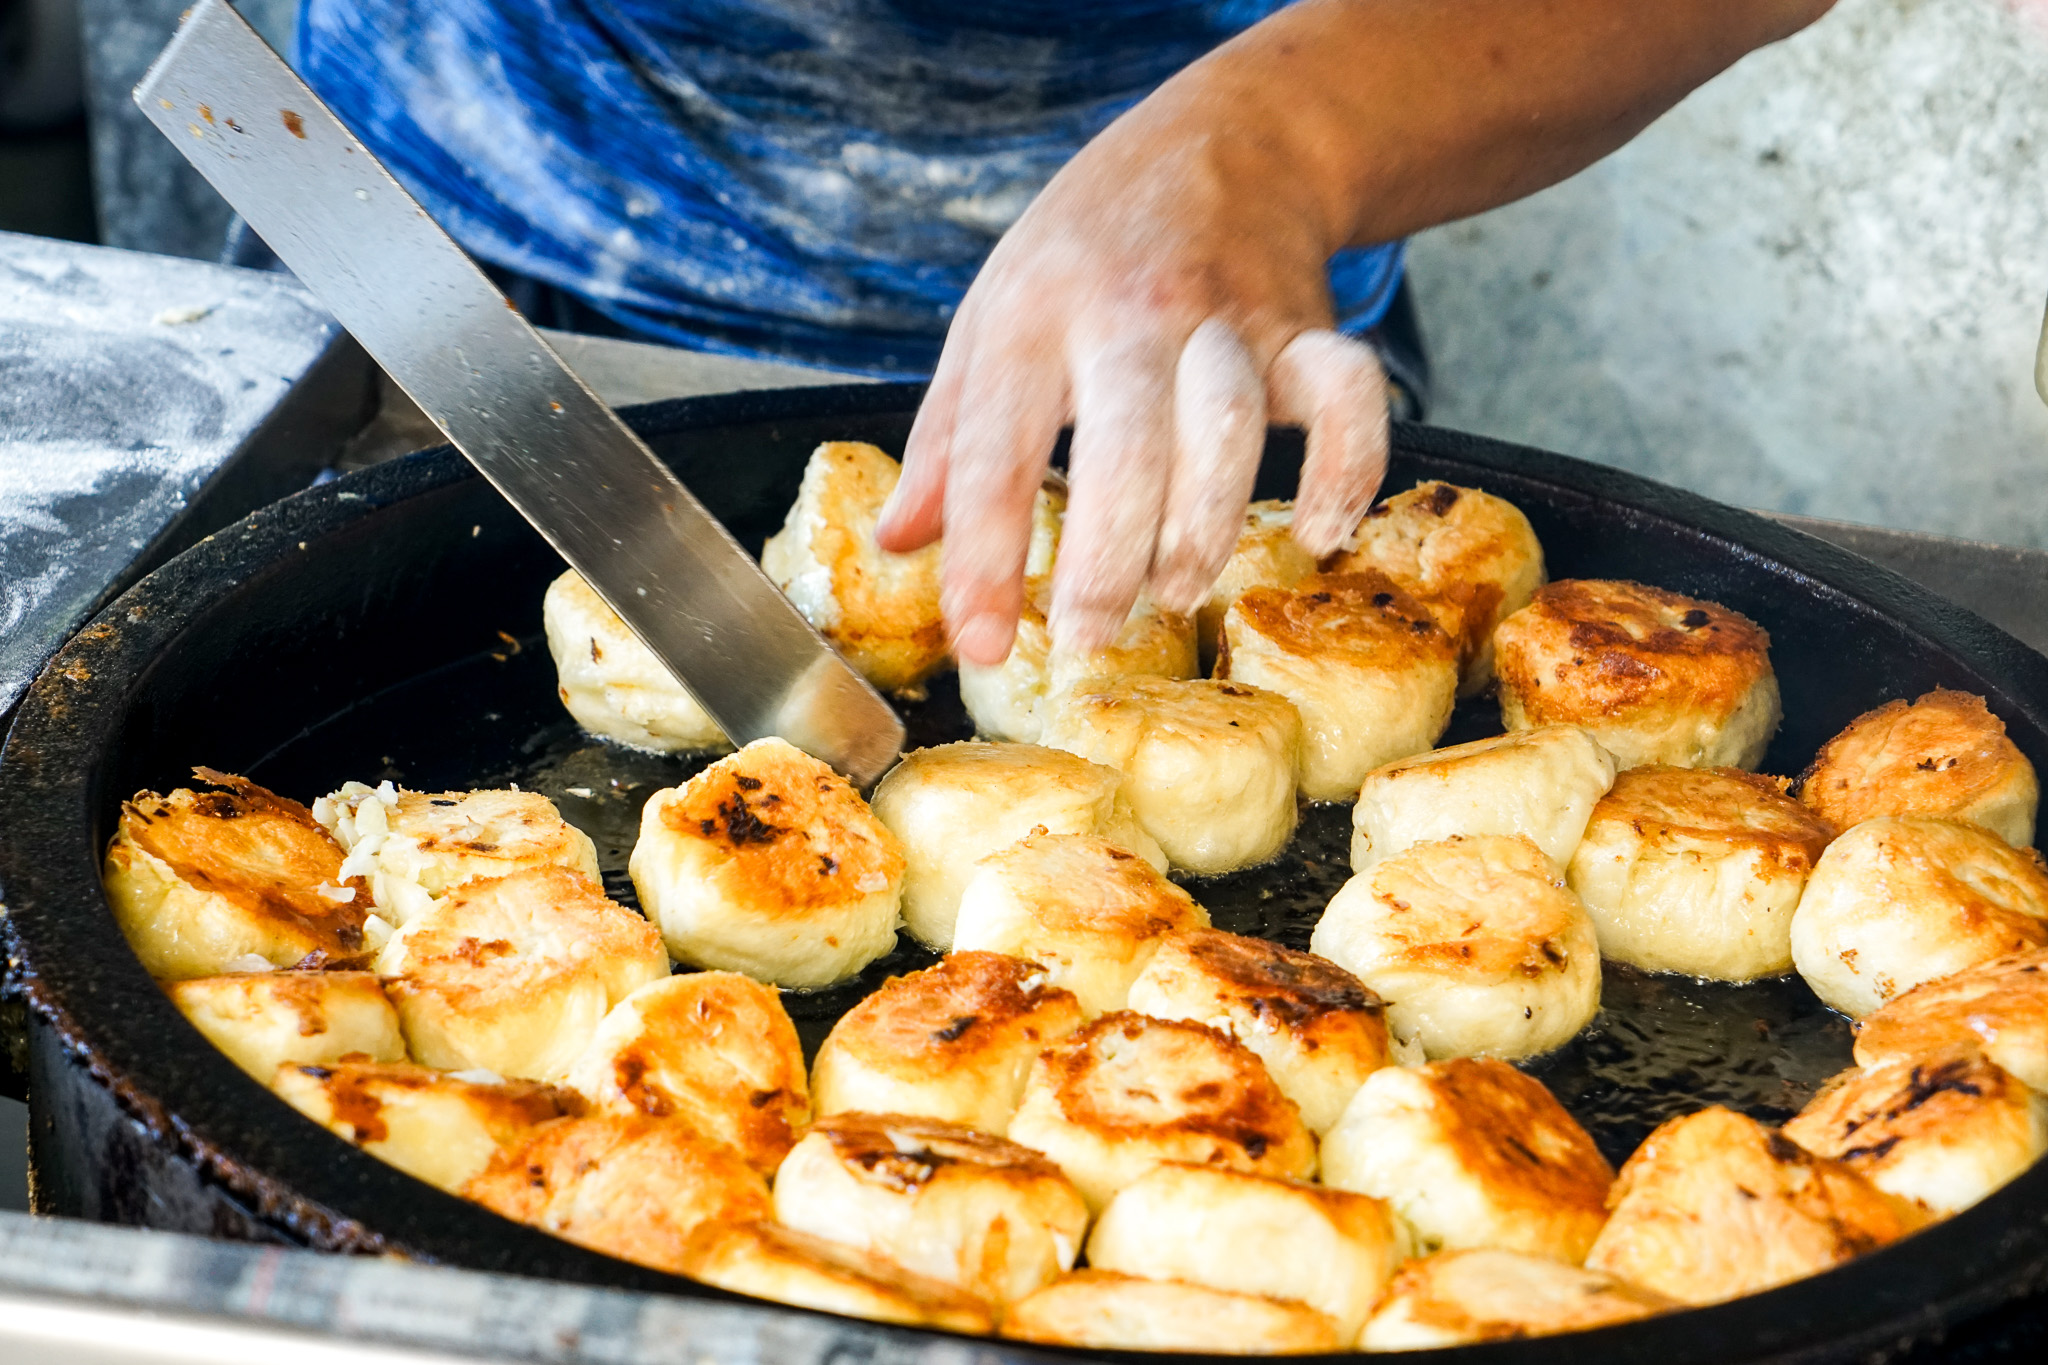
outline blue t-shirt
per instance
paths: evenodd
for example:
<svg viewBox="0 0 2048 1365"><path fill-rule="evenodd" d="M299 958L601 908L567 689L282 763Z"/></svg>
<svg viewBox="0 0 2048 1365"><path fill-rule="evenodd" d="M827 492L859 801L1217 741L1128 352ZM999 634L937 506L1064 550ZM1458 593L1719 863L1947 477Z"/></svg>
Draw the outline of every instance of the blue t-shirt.
<svg viewBox="0 0 2048 1365"><path fill-rule="evenodd" d="M1084 142L1181 67L1272 11L1280 0L628 0L304 0L297 59L304 76L458 240L478 257L572 292L635 332L699 349L804 362L883 376L929 375L958 301L996 240L1049 178ZM1340 252L1329 269L1338 318L1348 331L1378 322L1400 277L1401 245Z"/></svg>

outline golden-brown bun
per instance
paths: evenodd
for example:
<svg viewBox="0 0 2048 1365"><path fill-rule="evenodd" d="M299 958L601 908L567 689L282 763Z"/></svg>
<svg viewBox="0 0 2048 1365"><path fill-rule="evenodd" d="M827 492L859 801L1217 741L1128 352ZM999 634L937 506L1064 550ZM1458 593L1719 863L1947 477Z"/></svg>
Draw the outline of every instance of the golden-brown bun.
<svg viewBox="0 0 2048 1365"><path fill-rule="evenodd" d="M573 569L552 581L543 599L543 621L549 648L557 669L557 693L574 720L588 732L638 749L659 752L726 750L732 746L718 726L622 620Z"/></svg>
<svg viewBox="0 0 2048 1365"><path fill-rule="evenodd" d="M1089 1017L1124 1008L1132 984L1167 935L1208 925L1208 914L1184 891L1139 857L1095 836L1035 834L983 859L962 895L954 939L957 950L1000 953L1039 964L1050 984L1072 992Z"/></svg>
<svg viewBox="0 0 2048 1365"><path fill-rule="evenodd" d="M1039 827L1049 832L1100 835L1165 871L1165 854L1137 825L1117 771L1066 752L1034 745L965 741L912 751L876 786L871 803L874 814L902 842L907 860L901 901L906 928L923 943L945 950L951 947L960 895L981 857L1011 845Z"/></svg>
<svg viewBox="0 0 2048 1365"><path fill-rule="evenodd" d="M1175 866L1210 875L1265 861L1276 855L1292 834L1296 820L1295 781L1302 725L1293 704L1277 694L1237 682L1144 677L1080 689L1065 696L1047 717L1043 742L1119 770L1138 821Z"/></svg>
<svg viewBox="0 0 2048 1365"><path fill-rule="evenodd" d="M685 1272L693 1278L734 1293L869 1320L977 1334L992 1333L995 1324L986 1304L947 1283L905 1270L880 1257L766 1221L736 1224L705 1223L687 1250Z"/></svg>
<svg viewBox="0 0 2048 1365"><path fill-rule="evenodd" d="M1036 1343L1087 1348L1241 1354L1315 1353L1341 1349L1347 1342L1333 1321L1303 1304L1172 1281L1147 1279L1091 1268L1069 1274L1012 1307L1002 1323L1004 1336Z"/></svg>
<svg viewBox="0 0 2048 1365"><path fill-rule="evenodd" d="M999 1135L1005 1132L1020 1100L1031 1065L1044 1048L1074 1032L1084 1020L1080 1003L1072 993L1049 984L1046 971L1035 963L991 952L954 952L931 968L891 979L843 1015L818 1050L811 1077L813 1106L820 1116L849 1111L909 1114L950 1121Z"/></svg>
<svg viewBox="0 0 2048 1365"><path fill-rule="evenodd" d="M353 1054L378 1062L403 1062L407 1056L397 1014L373 973L365 971L297 971L229 975L163 983L172 1004L212 1043L265 1086L284 1063L325 1063Z"/></svg>
<svg viewBox="0 0 2048 1365"><path fill-rule="evenodd" d="M1876 1067L1895 1062L1909 1062L1973 1046L1981 1050L1988 1059L2034 1089L2048 1092L2048 951L2036 950L2002 957L1919 985L1856 1023L1855 1056L1859 1066Z"/></svg>
<svg viewBox="0 0 2048 1365"><path fill-rule="evenodd" d="M2048 874L2034 850L2017 850L1978 825L1923 817L1876 817L1841 834L1818 860L1792 920L1791 953L1802 977L1828 1005L1854 1017L1864 1015L1915 986L2013 952L2048 947Z"/></svg>
<svg viewBox="0 0 2048 1365"><path fill-rule="evenodd" d="M1776 780L1730 768L1702 769L1647 765L1625 771L1594 809L1568 870L1567 879L1595 922L1602 956L1648 969L1734 982L1784 974L1792 968L1791 924L1808 878L1835 830L1785 793Z"/></svg>
<svg viewBox="0 0 2048 1365"><path fill-rule="evenodd" d="M1381 1200L1308 1183L1178 1163L1163 1163L1118 1191L1096 1224L1088 1243L1088 1263L1094 1268L1303 1303L1335 1320L1345 1341L1355 1336L1405 1251L1406 1235L1395 1217Z"/></svg>
<svg viewBox="0 0 2048 1365"><path fill-rule="evenodd" d="M1578 1264L1600 1230L1613 1172L1583 1129L1541 1083L1498 1061L1461 1059L1414 1068L1388 1067L1369 1077L1322 1146L1323 1178L1326 1184L1387 1200L1405 1220L1422 1251L1498 1246Z"/></svg>
<svg viewBox="0 0 2048 1365"><path fill-rule="evenodd" d="M1047 1154L1066 1172L1096 1211L1104 1207L1115 1192L1161 1161L1179 1161L1302 1179L1315 1172L1317 1146L1294 1105L1275 1086L1257 1056L1220 1031L1187 1021L1164 1021L1120 1011L1106 1015L1045 1051L1031 1070L1023 1099L1009 1127L1009 1139Z"/></svg>
<svg viewBox="0 0 2048 1365"><path fill-rule="evenodd" d="M1296 1103L1308 1128L1320 1135L1333 1126L1366 1076L1390 1062L1384 1002L1353 975L1321 958L1265 941L1206 928L1166 936L1129 990L1128 1008L1155 1018L1193 1020L1227 1032L1260 1057L1283 1094Z"/></svg>
<svg viewBox="0 0 2048 1365"><path fill-rule="evenodd" d="M1918 1214L1839 1163L1812 1155L1784 1135L1718 1105L1662 1124L1626 1162L1615 1185L1610 1218L1587 1258L1587 1266L1688 1305L1715 1303L1815 1274L1897 1239L1919 1226Z"/></svg>
<svg viewBox="0 0 2048 1365"><path fill-rule="evenodd" d="M1522 837L1474 836L1418 844L1352 877L1333 898L1312 935L1311 950L1349 970L1388 1002L1388 1022L1396 1038L1420 1043L1429 1058L1481 1055L1514 1058L1550 1051L1577 1035L1598 1009L1601 978L1594 924L1549 860L1534 844Z"/></svg>
<svg viewBox="0 0 2048 1365"><path fill-rule="evenodd" d="M1716 604L1627 581L1566 580L1541 588L1529 605L1503 621L1494 634L1503 723L1510 731L1557 723L1583 725L1627 768L1646 763L1757 768L1782 717L1778 686L1770 661L1768 633L1744 616Z"/></svg>
<svg viewBox="0 0 2048 1365"><path fill-rule="evenodd" d="M1291 588L1315 571L1315 559L1292 537L1293 507L1291 501L1265 500L1249 503L1236 546L1195 615L1202 668L1205 673L1213 667L1219 651L1224 614L1242 594L1256 587Z"/></svg>
<svg viewBox="0 0 2048 1365"><path fill-rule="evenodd" d="M915 688L947 662L948 650L940 604L940 548L937 543L907 554L889 553L876 545L875 529L882 507L900 479L900 464L877 448L861 442L828 442L817 447L807 461L799 493L781 530L767 540L761 554L761 568L813 625L876 687L893 692Z"/></svg>
<svg viewBox="0 0 2048 1365"><path fill-rule="evenodd" d="M614 1114L561 1119L530 1130L498 1155L487 1170L466 1184L460 1193L496 1213L596 1251L669 1272L685 1271L688 1239L701 1225L749 1222L770 1216L770 1198L765 1178L734 1151L693 1131L686 1123Z"/></svg>
<svg viewBox="0 0 2048 1365"><path fill-rule="evenodd" d="M339 1136L398 1169L451 1193L485 1170L499 1151L538 1125L559 1118L579 1102L574 1093L530 1082L492 1080L485 1075L457 1075L410 1064L353 1060L322 1064L287 1064L271 1079L271 1089L295 1108Z"/></svg>
<svg viewBox="0 0 2048 1365"><path fill-rule="evenodd" d="M734 971L787 987L820 987L850 976L894 947L905 859L901 844L840 775L781 739L762 739L702 770L680 787L658 791L646 804L629 868L642 905L659 924L671 956L690 965Z"/></svg>
<svg viewBox="0 0 2048 1365"><path fill-rule="evenodd" d="M2040 789L2033 766L2008 737L2003 721L1991 714L1981 696L1939 688L1911 702L1895 700L1862 715L1824 745L1800 780L1800 797L1837 828L1844 829L1879 815L1921 815L1963 820L1984 826L2017 848L2032 844Z"/></svg>
<svg viewBox="0 0 2048 1365"><path fill-rule="evenodd" d="M1370 1352L1426 1349L1575 1332L1650 1316L1674 1306L1668 1299L1601 1274L1544 1257L1496 1249L1445 1252L1406 1264L1359 1337L1359 1348Z"/></svg>
<svg viewBox="0 0 2048 1365"><path fill-rule="evenodd" d="M1525 516L1512 503L1478 490L1430 480L1381 502L1370 511L1354 533L1355 548L1336 557L1330 567L1337 572L1354 572L1369 566L1384 571L1419 598L1458 645L1463 677L1459 695L1476 695L1493 677L1493 631L1502 619L1525 606L1546 578L1542 548Z"/></svg>
<svg viewBox="0 0 2048 1365"><path fill-rule="evenodd" d="M774 1180L775 1214L783 1225L877 1255L996 1304L1012 1303L1073 1267L1089 1220L1088 1206L1060 1170L1037 1152L959 1125L909 1116L848 1113L822 1119L784 1161Z"/></svg>
<svg viewBox="0 0 2048 1365"><path fill-rule="evenodd" d="M1521 835L1537 845L1560 870L1568 864L1596 802L1614 785L1615 759L1580 726L1556 725L1517 731L1413 756L1384 765L1364 778L1353 813L1352 869L1359 872L1414 845L1461 835Z"/></svg>
<svg viewBox="0 0 2048 1365"><path fill-rule="evenodd" d="M1164 612L1141 594L1116 639L1102 649L1084 653L1054 647L1048 622L1052 582L1049 576L1028 579L1015 639L1003 664L992 666L961 662L960 695L979 736L987 739L1039 743L1047 711L1077 685L1099 685L1120 678L1150 676L1187 679L1197 673L1197 648L1192 618Z"/></svg>
<svg viewBox="0 0 2048 1365"><path fill-rule="evenodd" d="M222 790L198 792L180 787L164 797L144 790L125 804L105 858L103 879L110 906L128 942L151 975L170 980L214 976L247 969L259 958L272 967L289 967L316 953L324 960L352 960L366 951L365 922L370 909L368 884L341 876L344 851L302 806L242 778L201 768L194 774Z"/></svg>
<svg viewBox="0 0 2048 1365"><path fill-rule="evenodd" d="M1455 646L1422 606L1386 574L1370 573L1309 577L1292 589L1265 587L1244 592L1226 613L1216 675L1281 694L1294 704L1303 722L1297 784L1306 799L1329 801L1354 799L1366 774L1388 762L1430 749L1446 728L1455 702L1458 675Z"/></svg>
<svg viewBox="0 0 2048 1365"><path fill-rule="evenodd" d="M1888 1193L1915 1202L1939 1215L1953 1214L1972 1205L2025 1171L2048 1149L2048 1099L1970 1049L1867 1070L1852 1068L1832 1079L1784 1129L1783 1134L1815 1154L1837 1160Z"/></svg>
<svg viewBox="0 0 2048 1365"><path fill-rule="evenodd" d="M588 1044L607 1012L639 987L666 977L670 968L657 931L643 917L603 896L594 882L558 868L545 868L461 884L391 938L375 967L397 1009L413 1059L450 1071L480 1068L525 1079L560 1080Z"/></svg>
<svg viewBox="0 0 2048 1365"><path fill-rule="evenodd" d="M568 1073L567 1082L600 1111L680 1119L707 1138L729 1145L759 1170L772 1172L792 1147L809 1117L808 1086L799 1038L776 990L735 973L708 971L661 978L639 988L612 1008Z"/></svg>

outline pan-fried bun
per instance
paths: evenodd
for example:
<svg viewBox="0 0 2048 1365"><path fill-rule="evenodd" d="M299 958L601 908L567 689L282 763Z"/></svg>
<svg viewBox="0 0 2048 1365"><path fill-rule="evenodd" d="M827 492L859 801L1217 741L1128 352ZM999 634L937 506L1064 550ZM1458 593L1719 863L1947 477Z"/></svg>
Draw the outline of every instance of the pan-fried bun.
<svg viewBox="0 0 2048 1365"><path fill-rule="evenodd" d="M146 970L162 980L210 977L245 969L255 957L274 967L289 967L314 954L345 960L366 952L365 925L370 909L368 884L342 876L344 851L303 806L239 777L198 768L195 775L219 789L202 792L179 788L166 795L145 791L125 803L103 865L103 883L117 923Z"/></svg>
<svg viewBox="0 0 2048 1365"><path fill-rule="evenodd" d="M954 941L958 950L1000 953L1040 964L1050 983L1073 993L1088 1016L1124 1008L1133 981L1168 935L1208 925L1208 914L1184 891L1138 857L1095 836L1035 834L983 859L962 897Z"/></svg>
<svg viewBox="0 0 2048 1365"><path fill-rule="evenodd" d="M1283 848L1296 823L1295 779L1302 736L1300 717L1293 704L1278 694L1238 682L1140 677L1081 689L1066 695L1048 715L1043 742L1120 770L1139 825L1156 840L1174 866L1212 875L1269 860Z"/></svg>
<svg viewBox="0 0 2048 1365"><path fill-rule="evenodd" d="M319 1064L286 1064L271 1080L271 1089L293 1107L347 1141L412 1176L452 1193L483 1172L501 1149L516 1142L525 1132L574 1110L579 1100L573 1093L542 1084L491 1079L489 1073L457 1075L411 1064L353 1060Z"/></svg>
<svg viewBox="0 0 2048 1365"><path fill-rule="evenodd" d="M905 926L922 942L941 949L951 948L960 895L982 857L1011 845L1040 827L1048 832L1100 835L1165 871L1166 857L1137 824L1117 771L1064 751L1035 745L965 741L912 751L877 785L871 802L874 815L901 840L907 858L902 901Z"/></svg>
<svg viewBox="0 0 2048 1365"><path fill-rule="evenodd" d="M1386 572L1421 600L1458 645L1462 671L1461 696L1477 695L1493 678L1493 631L1502 619L1525 606L1546 579L1542 549L1526 517L1510 502L1481 491L1432 480L1384 500L1370 510L1354 534L1355 548L1336 557L1330 568L1347 574L1369 566Z"/></svg>
<svg viewBox="0 0 2048 1365"><path fill-rule="evenodd" d="M1353 813L1352 867L1358 871L1416 844L1462 835L1521 835L1537 845L1559 869L1569 862L1596 802L1612 787L1616 770L1613 756L1579 726L1556 725L1511 732L1394 761L1365 776Z"/></svg>
<svg viewBox="0 0 2048 1365"><path fill-rule="evenodd" d="M1010 1123L1008 1138L1045 1153L1061 1167L1097 1211L1120 1189L1161 1161L1178 1161L1301 1179L1315 1172L1316 1144L1295 1107L1272 1082L1256 1055L1222 1032L1192 1022L1154 1020L1127 1011L1106 1015L1048 1049L1033 1066L1021 1105Z"/></svg>
<svg viewBox="0 0 2048 1365"><path fill-rule="evenodd" d="M642 905L659 924L671 956L690 965L733 971L788 987L817 987L843 979L894 948L905 857L900 843L840 775L781 739L761 739L696 774L681 786L657 792L646 804L629 868Z"/></svg>
<svg viewBox="0 0 2048 1365"><path fill-rule="evenodd" d="M1418 844L1352 877L1334 897L1313 932L1310 950L1350 971L1388 1002L1388 1022L1396 1038L1419 1043L1431 1059L1477 1055L1515 1058L1550 1051L1576 1035L1598 1009L1601 977L1594 927L1584 908L1543 853L1526 838L1487 835Z"/></svg>
<svg viewBox="0 0 2048 1365"><path fill-rule="evenodd" d="M735 973L708 971L660 978L642 986L612 1008L568 1073L567 1082L601 1111L683 1120L704 1137L726 1144L761 1171L772 1172L794 1144L810 1114L804 1058L796 1031L775 989Z"/></svg>
<svg viewBox="0 0 2048 1365"><path fill-rule="evenodd" d="M1615 1185L1612 1213L1587 1259L1587 1266L1689 1306L1714 1303L1765 1290L1830 1268L1914 1231L1921 1220L1909 1205L1884 1193L1842 1164L1812 1155L1781 1133L1717 1105L1667 1122L1652 1133L1625 1164Z"/></svg>
<svg viewBox="0 0 2048 1365"><path fill-rule="evenodd" d="M1568 880L1597 926L1602 956L1646 969L1735 982L1783 974L1792 968L1791 925L1808 877L1835 831L1822 819L1783 793L1776 781L1731 768L1701 769L1648 765L1625 770L1595 808L1568 869Z"/></svg>
<svg viewBox="0 0 2048 1365"><path fill-rule="evenodd" d="M1575 1332L1651 1316L1673 1306L1669 1300L1602 1274L1543 1257L1496 1249L1443 1252L1405 1265L1359 1337L1358 1347L1369 1352L1427 1349Z"/></svg>
<svg viewBox="0 0 2048 1365"><path fill-rule="evenodd" d="M2048 1091L2048 950L2036 950L2002 957L1916 986L1856 1023L1855 1056L1858 1065L1869 1068L1945 1054L1960 1048L1977 1047L1991 1061L2035 1090Z"/></svg>
<svg viewBox="0 0 2048 1365"><path fill-rule="evenodd" d="M1355 1335L1405 1251L1406 1233L1381 1200L1309 1183L1178 1163L1163 1163L1117 1192L1096 1224L1088 1243L1088 1261L1095 1268L1304 1303L1335 1320L1346 1341Z"/></svg>
<svg viewBox="0 0 2048 1365"><path fill-rule="evenodd" d="M1730 766L1753 770L1759 765L1781 718L1780 692L1768 655L1769 635L1755 622L1720 605L1632 582L1566 579L1538 589L1531 604L1504 620L1494 634L1503 723L1510 731L1560 723L1584 725L1614 756L1623 769L1650 762L1692 767Z"/></svg>
<svg viewBox="0 0 2048 1365"><path fill-rule="evenodd" d="M2048 874L2034 850L2017 850L1978 825L1923 817L1877 817L1851 828L1831 843L1811 874L1792 921L1791 950L1798 972L1827 1004L1855 1018L1866 1014L1915 986L2013 952L2048 947Z"/></svg>
<svg viewBox="0 0 2048 1365"><path fill-rule="evenodd" d="M1265 500L1250 503L1235 547L1195 616L1203 671L1211 669L1219 651L1224 615L1242 594L1256 587L1291 588L1315 571L1315 560L1292 536L1293 508L1291 501Z"/></svg>
<svg viewBox="0 0 2048 1365"><path fill-rule="evenodd" d="M784 1161L774 1180L775 1213L781 1224L865 1251L999 1305L1021 1298L1074 1266L1089 1219L1083 1198L1055 1165L1035 1151L958 1125L908 1116L847 1113L822 1119Z"/></svg>
<svg viewBox="0 0 2048 1365"><path fill-rule="evenodd" d="M1030 1067L1044 1048L1077 1030L1083 1022L1082 1006L1072 993L1048 983L1046 971L1035 963L992 952L954 952L930 968L892 979L843 1014L818 1050L811 1076L813 1107L822 1116L848 1111L908 1114L950 1121L999 1135L1005 1132L1020 1100Z"/></svg>
<svg viewBox="0 0 2048 1365"><path fill-rule="evenodd" d="M295 971L239 974L163 983L172 1004L211 1042L250 1075L266 1086L282 1064L331 1062L352 1054L383 1063L407 1059L397 1014L372 972L363 971Z"/></svg>
<svg viewBox="0 0 2048 1365"><path fill-rule="evenodd" d="M1261 587L1243 593L1225 614L1216 675L1276 692L1293 702L1303 721L1298 783L1305 798L1322 801L1353 800L1365 775L1382 764L1427 750L1443 734L1455 702L1458 677L1455 647L1424 607L1384 573L1310 577L1292 588Z"/></svg>
<svg viewBox="0 0 2048 1365"><path fill-rule="evenodd" d="M1939 688L1911 702L1895 700L1862 715L1824 745L1800 780L1800 797L1829 822L1842 829L1880 815L1921 815L1970 821L1989 829L2017 848L2032 844L2040 789L2035 771L1980 696Z"/></svg>
<svg viewBox="0 0 2048 1365"><path fill-rule="evenodd" d="M677 1273L686 1270L690 1235L707 1223L743 1223L769 1216L770 1200L766 1180L736 1152L693 1131L687 1124L635 1115L609 1114L563 1119L534 1128L499 1153L488 1169L463 1187L461 1194L494 1212L573 1243L639 1264Z"/></svg>
<svg viewBox="0 0 2048 1365"><path fill-rule="evenodd" d="M1945 1216L1969 1207L2028 1169L2048 1148L2048 1100L1970 1048L1917 1061L1896 1062L1868 1070L1852 1068L1832 1079L1782 1131L1810 1152L1839 1161L1885 1191Z"/></svg>
<svg viewBox="0 0 2048 1365"><path fill-rule="evenodd" d="M1153 1280L1092 1268L1070 1273L1012 1307L1003 1322L1003 1336L1036 1343L1095 1349L1175 1351L1228 1354L1274 1354L1328 1352L1348 1344L1333 1321L1303 1304L1168 1280Z"/></svg>
<svg viewBox="0 0 2048 1365"><path fill-rule="evenodd" d="M548 645L557 669L557 693L574 720L586 731L637 749L659 752L723 750L732 746L714 721L619 617L573 569L553 580L543 598L543 621Z"/></svg>
<svg viewBox="0 0 2048 1365"><path fill-rule="evenodd" d="M1068 692L1080 685L1095 685L1127 677L1189 678L1197 674L1198 658L1193 618L1166 613L1141 594L1116 638L1102 649L1081 653L1053 646L1048 619L1052 580L1047 576L1028 579L1014 642L1003 663L994 666L960 662L960 696L981 738L1029 743L1041 742L1046 713Z"/></svg>
<svg viewBox="0 0 2048 1365"><path fill-rule="evenodd" d="M1332 1127L1366 1076L1388 1063L1389 1041L1384 1002L1350 973L1321 958L1267 941L1208 929L1194 929L1165 937L1129 991L1129 1009L1156 1018L1192 1020L1225 1030L1259 1056L1283 1093L1297 1104L1308 1127L1319 1135Z"/></svg>
<svg viewBox="0 0 2048 1365"><path fill-rule="evenodd" d="M709 1222L701 1226L686 1250L684 1272L697 1280L739 1294L863 1319L976 1334L989 1334L995 1326L986 1303L942 1281L907 1271L878 1256L767 1221L737 1224Z"/></svg>
<svg viewBox="0 0 2048 1365"><path fill-rule="evenodd" d="M1322 1147L1323 1177L1326 1184L1387 1200L1406 1221L1422 1250L1495 1247L1547 1256L1575 1264L1583 1259L1606 1218L1605 1200L1614 1174L1585 1131L1540 1083L1499 1061L1461 1059L1417 1068L1389 1067L1370 1076Z"/></svg>
<svg viewBox="0 0 2048 1365"><path fill-rule="evenodd" d="M453 1070L483 1068L503 1075L539 1080L561 1080L592 1037L608 1011L638 988L669 974L658 932L643 917L603 896L593 882L557 867L461 884L396 934L377 957L376 969L399 1013L412 1057L427 1065Z"/></svg>

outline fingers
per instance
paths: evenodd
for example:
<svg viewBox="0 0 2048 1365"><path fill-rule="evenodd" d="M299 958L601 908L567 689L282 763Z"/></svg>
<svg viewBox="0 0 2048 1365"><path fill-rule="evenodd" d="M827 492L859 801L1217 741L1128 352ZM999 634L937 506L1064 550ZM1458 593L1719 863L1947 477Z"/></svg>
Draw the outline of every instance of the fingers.
<svg viewBox="0 0 2048 1365"><path fill-rule="evenodd" d="M952 445L960 392L967 371L966 354L969 348L964 333L945 346L906 443L902 477L888 499L876 525L876 539L882 550L906 554L941 538L948 454Z"/></svg>
<svg viewBox="0 0 2048 1365"><path fill-rule="evenodd" d="M1214 317L1198 326L1181 350L1175 375L1173 399L1173 449L1170 482L1150 572L1153 599L1168 611L1187 613L1199 607L1235 546L1264 445L1266 432L1266 388L1243 341L1229 325Z"/></svg>
<svg viewBox="0 0 2048 1365"><path fill-rule="evenodd" d="M1268 372L1268 390L1276 420L1296 422L1308 429L1307 452L1296 497L1293 536L1308 552L1319 557L1338 550L1363 517L1386 473L1388 454L1386 379L1376 355L1367 345L1327 329L1301 332L1281 350Z"/></svg>

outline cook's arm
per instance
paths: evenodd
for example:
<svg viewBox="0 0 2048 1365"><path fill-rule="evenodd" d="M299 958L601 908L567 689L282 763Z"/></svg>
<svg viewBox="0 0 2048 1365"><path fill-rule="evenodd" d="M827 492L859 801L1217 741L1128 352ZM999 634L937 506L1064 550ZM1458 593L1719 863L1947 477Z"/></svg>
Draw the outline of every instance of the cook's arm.
<svg viewBox="0 0 2048 1365"><path fill-rule="evenodd" d="M1031 498L1060 425L1073 420L1072 494L1054 586L1054 634L1075 646L1106 642L1144 585L1169 609L1195 606L1232 548L1269 417L1310 427L1310 451L1297 501L1296 538L1317 554L1333 549L1371 502L1387 460L1384 379L1369 349L1332 331L1324 262L1341 246L1386 241L1524 196L1589 165L1749 50L1792 33L1824 12L1831 0L1301 0L1181 72L1080 151L1003 238L961 305L909 444L904 481L881 529L884 545L907 550L945 534L945 611L960 656L993 664L1006 654L1020 605Z"/></svg>

